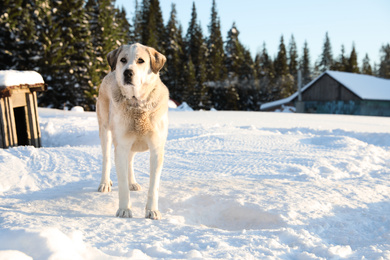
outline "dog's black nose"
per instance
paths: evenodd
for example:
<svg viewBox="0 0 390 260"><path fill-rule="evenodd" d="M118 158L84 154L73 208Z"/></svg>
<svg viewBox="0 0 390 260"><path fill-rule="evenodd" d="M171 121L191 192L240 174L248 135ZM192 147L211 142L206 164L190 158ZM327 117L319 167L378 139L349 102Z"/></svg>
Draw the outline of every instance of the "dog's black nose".
<svg viewBox="0 0 390 260"><path fill-rule="evenodd" d="M134 73L133 70L129 69L126 69L123 74L124 74L125 77L132 77Z"/></svg>

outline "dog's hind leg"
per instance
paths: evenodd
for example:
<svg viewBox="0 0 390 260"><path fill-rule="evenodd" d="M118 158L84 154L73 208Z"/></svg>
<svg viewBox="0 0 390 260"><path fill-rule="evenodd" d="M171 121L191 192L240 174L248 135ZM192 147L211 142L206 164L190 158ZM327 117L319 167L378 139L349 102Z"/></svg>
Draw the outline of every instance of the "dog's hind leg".
<svg viewBox="0 0 390 260"><path fill-rule="evenodd" d="M141 191L142 189L140 185L136 182L133 165L134 159L136 153L134 152L130 152L129 159L129 173L128 171L129 177L128 175L129 181L129 190L132 191Z"/></svg>

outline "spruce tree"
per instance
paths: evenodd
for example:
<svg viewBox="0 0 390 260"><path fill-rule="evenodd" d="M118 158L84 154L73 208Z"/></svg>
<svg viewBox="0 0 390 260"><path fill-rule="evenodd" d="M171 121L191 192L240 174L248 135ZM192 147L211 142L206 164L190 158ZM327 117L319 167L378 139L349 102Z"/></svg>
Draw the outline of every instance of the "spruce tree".
<svg viewBox="0 0 390 260"><path fill-rule="evenodd" d="M245 62L244 49L238 38L239 32L234 22L232 26L228 32L227 41L225 47L226 59L225 59L227 71L228 75L230 79L239 79L242 74L242 66Z"/></svg>
<svg viewBox="0 0 390 260"><path fill-rule="evenodd" d="M259 80L259 84L261 93L261 100L265 102L269 101L274 100L273 95L273 91L275 80L275 72L272 60L271 59L268 54L265 43L263 43L263 48L260 54L258 54L257 61L258 65L257 66L259 67L256 73Z"/></svg>
<svg viewBox="0 0 390 260"><path fill-rule="evenodd" d="M274 89L275 93L275 97L278 99L288 97L296 91L296 86L294 78L289 72L289 68L287 62L287 58L286 49L284 44L283 35L281 37L278 54L274 63L275 70L276 76L276 81Z"/></svg>
<svg viewBox="0 0 390 260"><path fill-rule="evenodd" d="M293 35L292 34L291 39L289 44L288 61L289 72L295 79L297 78L298 68L298 53L296 43Z"/></svg>
<svg viewBox="0 0 390 260"><path fill-rule="evenodd" d="M195 108L199 102L200 99L197 91L196 90L197 84L196 77L196 73L194 64L193 64L191 56L188 56L188 61L184 64L183 69L183 77L185 84L184 86L183 84L182 98L182 102L185 102L192 107Z"/></svg>
<svg viewBox="0 0 390 260"><path fill-rule="evenodd" d="M213 0L212 5L211 15L211 19L210 23L208 27L209 31L209 37L207 41L208 52L208 56L206 65L207 71L207 81L218 81L222 80L226 78L226 69L224 65L224 61L225 55L223 47L223 41L222 37L221 30L220 20L217 13L216 4L215 0Z"/></svg>
<svg viewBox="0 0 390 260"><path fill-rule="evenodd" d="M302 78L302 84L303 86L310 82L312 79L312 75L310 63L310 57L309 50L308 46L307 41L305 41L303 50L303 54L300 63L300 67Z"/></svg>
<svg viewBox="0 0 390 260"><path fill-rule="evenodd" d="M354 44L348 61L348 63L347 72L356 73L360 73L357 59L357 55Z"/></svg>
<svg viewBox="0 0 390 260"><path fill-rule="evenodd" d="M368 56L368 54L366 54L364 60L363 58L363 63L361 71L362 74L371 75L373 75L373 71L371 66L370 64L370 60Z"/></svg>
<svg viewBox="0 0 390 260"><path fill-rule="evenodd" d="M24 70L33 69L38 70L38 61L42 54L42 49L39 43L40 25L38 24L42 16L41 9L42 1L23 1L19 0L13 1L6 0L1 2L0 19L0 69L15 69Z"/></svg>
<svg viewBox="0 0 390 260"><path fill-rule="evenodd" d="M283 36L281 36L280 44L279 47L279 51L278 53L275 61L274 64L275 69L276 77L280 77L281 76L286 75L289 73L289 69L287 61L287 56L286 49L284 43Z"/></svg>
<svg viewBox="0 0 390 260"><path fill-rule="evenodd" d="M95 104L98 91L98 87L104 77L110 70L106 58L108 53L123 44L128 44L130 41L130 26L126 19L126 15L124 11L120 11L116 8L111 0L88 0L86 4L86 11L89 17L89 28L91 32L91 42L93 51L91 60L93 60L89 67L88 73L91 79L88 83L88 89L85 91L86 101L90 108L93 109Z"/></svg>
<svg viewBox="0 0 390 260"><path fill-rule="evenodd" d="M132 26L130 31L131 37L131 38L134 42L135 43L139 42L139 44L142 40L142 12L141 7L138 2L139 1L135 0L135 6L134 10L135 10L134 16L132 20Z"/></svg>
<svg viewBox="0 0 390 260"><path fill-rule="evenodd" d="M131 26L126 16L127 16L125 9L123 7L120 9L116 9L115 16L115 20L117 21L118 27L117 37L121 44L130 44L134 43L133 36L131 33Z"/></svg>
<svg viewBox="0 0 390 260"><path fill-rule="evenodd" d="M191 18L185 39L186 44L185 51L187 57L191 57L195 70L196 79L197 83L193 92L193 102L189 105L196 109L206 109L210 108L210 98L209 94L208 87L204 84L206 80L206 69L205 58L207 50L201 27L197 20L197 14L195 5L195 1L193 4Z"/></svg>
<svg viewBox="0 0 390 260"><path fill-rule="evenodd" d="M330 40L328 34L328 32L326 32L325 39L324 43L320 61L318 65L318 68L320 72L324 72L331 69L333 65L333 58L331 45Z"/></svg>
<svg viewBox="0 0 390 260"><path fill-rule="evenodd" d="M379 71L379 77L386 78L390 79L390 44L385 44L387 45L383 45L380 51L381 56L380 60Z"/></svg>
<svg viewBox="0 0 390 260"><path fill-rule="evenodd" d="M87 18L84 9L84 0L64 0L62 1L52 1L53 14L52 19L55 26L51 36L52 43L46 55L46 60L49 66L46 71L47 75L46 82L49 87L48 92L44 93L42 100L46 105L50 105L61 108L65 106L70 107L77 105L81 105L85 103L84 91L87 89L89 77L87 72L91 61L91 57L92 45L89 44L90 35Z"/></svg>
<svg viewBox="0 0 390 260"><path fill-rule="evenodd" d="M332 66L331 69L337 71L344 71L344 72L348 70L349 65L349 61L348 60L345 56L345 49L343 44L341 47L341 53L338 59L334 61Z"/></svg>
<svg viewBox="0 0 390 260"><path fill-rule="evenodd" d="M153 47L159 51L163 52L164 30L164 26L162 14L160 6L159 0L144 0L142 8L141 37L141 43L148 46Z"/></svg>
<svg viewBox="0 0 390 260"><path fill-rule="evenodd" d="M169 20L165 29L165 43L164 47L165 55L167 59L166 66L166 70L162 77L164 82L169 89L171 98L177 101L181 102L183 99L182 93L183 89L180 79L183 71L183 47L182 45L183 41L181 33L180 26L177 20L177 15L176 8L175 4L172 4L172 8Z"/></svg>

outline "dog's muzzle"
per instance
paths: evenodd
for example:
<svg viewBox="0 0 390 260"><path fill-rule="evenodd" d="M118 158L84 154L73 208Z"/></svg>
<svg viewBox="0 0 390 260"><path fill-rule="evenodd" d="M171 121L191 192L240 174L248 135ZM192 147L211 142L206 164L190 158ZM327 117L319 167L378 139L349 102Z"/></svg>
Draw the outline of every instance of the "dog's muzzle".
<svg viewBox="0 0 390 260"><path fill-rule="evenodd" d="M134 74L133 70L129 69L127 69L123 72L124 78L124 83L127 84L132 84L132 77Z"/></svg>

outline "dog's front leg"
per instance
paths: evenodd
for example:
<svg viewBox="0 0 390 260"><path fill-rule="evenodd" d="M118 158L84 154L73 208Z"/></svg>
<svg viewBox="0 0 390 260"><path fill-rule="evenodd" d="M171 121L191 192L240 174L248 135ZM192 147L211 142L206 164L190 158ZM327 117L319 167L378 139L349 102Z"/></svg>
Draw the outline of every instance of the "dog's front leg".
<svg viewBox="0 0 390 260"><path fill-rule="evenodd" d="M148 198L145 211L145 217L156 220L161 219L161 214L158 208L158 196L160 179L163 163L164 152L164 148L162 145L161 147L157 147L150 149L150 181L148 194Z"/></svg>
<svg viewBox="0 0 390 260"><path fill-rule="evenodd" d="M130 193L128 183L128 169L129 165L128 164L129 148L130 146L122 144L117 144L115 147L115 160L116 170L118 182L119 204L119 208L116 214L117 217L126 218L131 218L132 216L131 206L130 199Z"/></svg>

